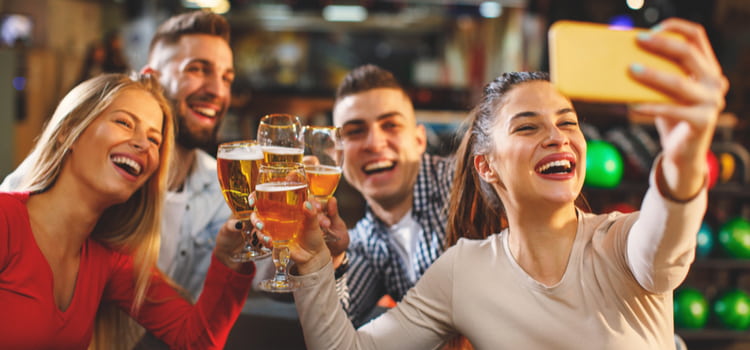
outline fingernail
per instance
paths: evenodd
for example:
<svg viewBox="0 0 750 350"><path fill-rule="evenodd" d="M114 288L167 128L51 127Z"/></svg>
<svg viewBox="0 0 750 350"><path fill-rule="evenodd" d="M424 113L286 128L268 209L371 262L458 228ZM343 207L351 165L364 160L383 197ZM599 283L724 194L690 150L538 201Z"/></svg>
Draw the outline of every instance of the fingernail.
<svg viewBox="0 0 750 350"><path fill-rule="evenodd" d="M652 33L656 33L662 31L664 29L663 25L659 24L656 25L650 28L650 32Z"/></svg>
<svg viewBox="0 0 750 350"><path fill-rule="evenodd" d="M269 236L265 236L264 235L263 240L265 243L269 243L270 242L270 238Z"/></svg>
<svg viewBox="0 0 750 350"><path fill-rule="evenodd" d="M235 225L235 228L239 230L240 229L242 229L243 225L244 224L240 221L237 221Z"/></svg>
<svg viewBox="0 0 750 350"><path fill-rule="evenodd" d="M638 74L642 73L645 69L645 68L642 64L638 63L634 63L630 65L630 70L634 73Z"/></svg>
<svg viewBox="0 0 750 350"><path fill-rule="evenodd" d="M251 207L253 207L255 202L254 199L255 198L249 197L248 200L248 205Z"/></svg>
<svg viewBox="0 0 750 350"><path fill-rule="evenodd" d="M257 222L255 225L258 230L262 230L264 226L262 222Z"/></svg>
<svg viewBox="0 0 750 350"><path fill-rule="evenodd" d="M311 203L307 201L306 201L304 205L306 209L311 210L313 209L313 207Z"/></svg>
<svg viewBox="0 0 750 350"><path fill-rule="evenodd" d="M650 39L651 37L651 33L649 32L641 32L637 34L637 39L641 41L645 41Z"/></svg>

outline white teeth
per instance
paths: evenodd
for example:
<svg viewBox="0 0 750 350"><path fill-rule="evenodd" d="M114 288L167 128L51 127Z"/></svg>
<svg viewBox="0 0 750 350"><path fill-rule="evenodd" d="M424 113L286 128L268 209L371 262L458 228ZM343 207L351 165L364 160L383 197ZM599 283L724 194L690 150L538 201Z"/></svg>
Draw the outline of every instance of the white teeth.
<svg viewBox="0 0 750 350"><path fill-rule="evenodd" d="M366 171L371 171L390 167L393 165L393 161L383 160L371 163L366 165L364 169Z"/></svg>
<svg viewBox="0 0 750 350"><path fill-rule="evenodd" d="M543 172L552 167L564 167L567 169L571 168L571 162L568 160L557 160L545 164L537 168L537 172Z"/></svg>
<svg viewBox="0 0 750 350"><path fill-rule="evenodd" d="M135 175L140 175L142 169L140 165L135 161L129 158L122 156L116 156L112 158L112 161L117 164L123 164L129 166L134 171Z"/></svg>
<svg viewBox="0 0 750 350"><path fill-rule="evenodd" d="M216 110L209 108L197 107L192 108L197 112L203 115L210 117L215 117L215 116L217 112Z"/></svg>

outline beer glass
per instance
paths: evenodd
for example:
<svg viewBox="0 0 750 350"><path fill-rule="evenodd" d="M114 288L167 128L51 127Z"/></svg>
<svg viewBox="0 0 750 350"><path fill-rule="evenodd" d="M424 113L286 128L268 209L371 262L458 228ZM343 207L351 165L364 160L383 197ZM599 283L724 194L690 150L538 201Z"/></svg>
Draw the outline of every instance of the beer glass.
<svg viewBox="0 0 750 350"><path fill-rule="evenodd" d="M289 279L287 270L290 257L290 251L288 247L297 237L303 227L304 217L303 206L307 198L307 180L305 175L304 166L300 163L285 163L271 163L261 165L258 182L255 188L256 208L257 217L264 223L263 233L271 238L273 245L272 256L275 267L275 274L272 279L261 281L259 287L264 291L277 293L290 292L299 287L299 283Z"/></svg>
<svg viewBox="0 0 750 350"><path fill-rule="evenodd" d="M233 261L244 262L269 256L272 252L267 248L263 247L253 233L253 226L250 219L253 209L248 202L248 195L253 191L258 177L259 167L263 160L263 154L259 145L254 141L243 141L229 142L220 144L217 153L217 169L218 177L224 198L233 212L243 223L243 238L245 242L243 249L232 256Z"/></svg>
<svg viewBox="0 0 750 350"><path fill-rule="evenodd" d="M327 211L327 202L333 195L339 183L342 173L343 149L340 132L340 128L332 126L306 126L302 128L305 144L305 148L303 160L308 181L308 194L323 205L323 211ZM329 230L324 229L326 241L336 241L340 239L329 232Z"/></svg>
<svg viewBox="0 0 750 350"><path fill-rule="evenodd" d="M301 163L304 150L304 143L301 123L298 117L287 114L270 114L261 118L258 126L257 135L257 141L261 146L263 151L265 163L278 162L292 162Z"/></svg>

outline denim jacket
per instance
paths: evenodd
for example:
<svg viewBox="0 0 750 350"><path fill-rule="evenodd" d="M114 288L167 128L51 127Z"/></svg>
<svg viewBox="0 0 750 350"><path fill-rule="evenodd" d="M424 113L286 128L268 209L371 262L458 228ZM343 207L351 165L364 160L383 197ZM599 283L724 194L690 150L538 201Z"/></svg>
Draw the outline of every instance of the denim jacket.
<svg viewBox="0 0 750 350"><path fill-rule="evenodd" d="M196 150L197 154L194 166L186 179L183 189L187 198L178 233L179 237L163 237L176 231L163 227L162 242L177 242L177 249L170 249L174 253L172 257L162 254L168 247L163 247L160 253L159 267L177 283L187 290L193 298L197 298L202 289L208 267L210 263L216 237L221 227L232 214L223 197L217 176L216 159L202 150ZM181 209L165 207L165 213ZM174 196L174 192L168 192L168 196ZM166 201L165 206L170 205L170 201Z"/></svg>

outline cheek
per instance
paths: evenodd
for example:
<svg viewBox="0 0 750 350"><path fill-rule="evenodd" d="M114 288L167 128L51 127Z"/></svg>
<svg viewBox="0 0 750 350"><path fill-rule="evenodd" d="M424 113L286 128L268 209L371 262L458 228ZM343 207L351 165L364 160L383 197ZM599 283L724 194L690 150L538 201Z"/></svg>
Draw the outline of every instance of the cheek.
<svg viewBox="0 0 750 350"><path fill-rule="evenodd" d="M160 162L160 150L155 148L149 152L149 167L148 171L152 174L159 168Z"/></svg>

